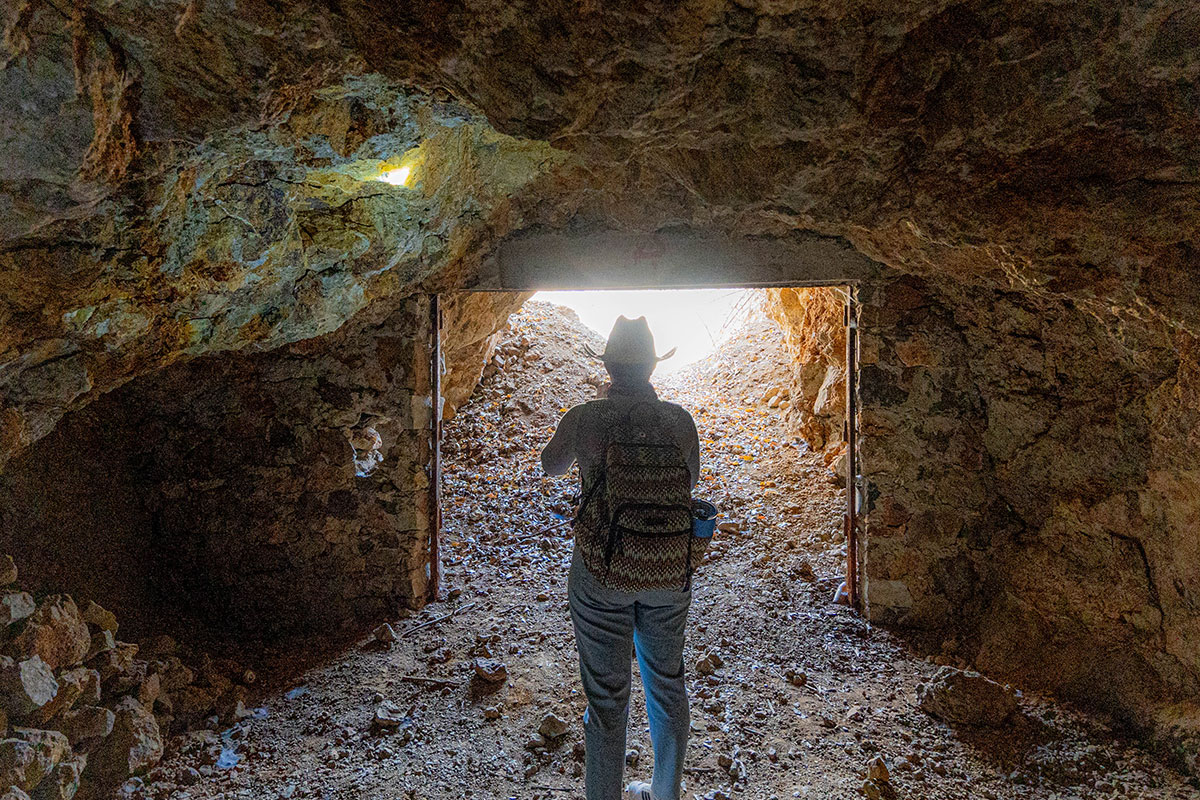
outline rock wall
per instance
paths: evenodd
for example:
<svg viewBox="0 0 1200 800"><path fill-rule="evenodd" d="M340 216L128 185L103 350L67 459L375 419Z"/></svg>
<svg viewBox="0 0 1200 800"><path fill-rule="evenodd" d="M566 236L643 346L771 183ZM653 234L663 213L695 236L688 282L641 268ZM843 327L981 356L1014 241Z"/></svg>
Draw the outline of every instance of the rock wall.
<svg viewBox="0 0 1200 800"><path fill-rule="evenodd" d="M1130 722L1145 726L1163 701L1194 697L1200 692L1200 578L1194 529L1197 455L1189 447L1197 432L1194 345L1189 335L1152 325L1125 326L1122 339L1113 336L1113 318L1064 301L904 279L862 293L862 466L870 482L869 536L865 555L869 614L876 620L937 631L949 652L962 653L981 667L1029 685L1053 688L1086 703L1117 710Z"/></svg>
<svg viewBox="0 0 1200 800"><path fill-rule="evenodd" d="M445 371L442 378L443 418L448 421L467 399L478 384L486 364L490 361L509 316L517 310L533 294L526 292L453 292L441 296L443 312L443 340Z"/></svg>
<svg viewBox="0 0 1200 800"><path fill-rule="evenodd" d="M140 620L173 605L220 628L272 633L310 629L331 630L394 612L399 605L423 603L428 574L429 312L427 296L418 294L379 321L362 320L331 335L265 353L198 359L136 381L65 421L53 437L31 449L0 478L0 497L5 498L1 542L30 564L29 577L37 583L95 596ZM105 498L79 497L95 469L114 474L121 492Z"/></svg>
<svg viewBox="0 0 1200 800"><path fill-rule="evenodd" d="M798 435L802 436L814 450L825 450L832 458L844 450L844 428L846 407L845 332L844 310L846 301L845 289L830 287L766 289L763 293L764 309L784 330L784 344L792 359L793 375L785 418Z"/></svg>

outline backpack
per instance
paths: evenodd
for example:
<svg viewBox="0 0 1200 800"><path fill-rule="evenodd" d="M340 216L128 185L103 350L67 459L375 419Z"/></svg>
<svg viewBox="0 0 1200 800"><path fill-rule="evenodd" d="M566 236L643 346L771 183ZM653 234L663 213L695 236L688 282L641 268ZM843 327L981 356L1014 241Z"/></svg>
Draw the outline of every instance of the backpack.
<svg viewBox="0 0 1200 800"><path fill-rule="evenodd" d="M691 486L690 472L674 437L670 406L657 400L639 402L622 412L609 401L601 400L587 403L588 424L601 427L604 449L600 464L583 477L582 501L574 522L578 544L586 566L602 586L618 591L689 590L692 573L702 559L709 540L692 537Z"/></svg>

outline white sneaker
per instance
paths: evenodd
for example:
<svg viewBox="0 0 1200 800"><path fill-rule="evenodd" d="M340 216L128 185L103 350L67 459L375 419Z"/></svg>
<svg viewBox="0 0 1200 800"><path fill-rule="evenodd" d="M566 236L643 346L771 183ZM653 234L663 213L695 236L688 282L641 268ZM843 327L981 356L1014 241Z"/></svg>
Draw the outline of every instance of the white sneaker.
<svg viewBox="0 0 1200 800"><path fill-rule="evenodd" d="M655 800L650 784L640 781L634 781L629 784L625 791L625 796L626 800Z"/></svg>

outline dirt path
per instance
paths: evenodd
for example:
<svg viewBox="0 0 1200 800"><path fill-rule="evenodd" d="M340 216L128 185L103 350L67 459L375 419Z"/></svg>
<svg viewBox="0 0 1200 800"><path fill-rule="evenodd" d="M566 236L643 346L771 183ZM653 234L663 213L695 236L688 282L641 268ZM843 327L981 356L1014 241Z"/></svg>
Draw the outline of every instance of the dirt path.
<svg viewBox="0 0 1200 800"><path fill-rule="evenodd" d="M581 798L581 697L564 591L572 544L564 521L576 481L543 477L536 458L562 409L593 396L602 371L576 354L580 339L596 338L558 308L531 303L517 316L485 383L447 428L445 476L446 601L392 623L401 638L393 644L360 643L308 672L292 688L265 697L257 716L229 730L193 733L159 769L147 795L166 798L380 798ZM1177 775L1117 738L1103 723L1043 699L1024 696L1020 721L1000 732L957 731L916 709L916 691L938 667L906 653L898 640L830 601L842 570L841 495L819 457L783 434L776 413L757 400L783 377L778 331L760 319L710 362L663 383L661 395L694 409L704 446L703 494L726 510L733 530L720 534L696 584L687 651L693 718L686 798L859 798L868 760L882 754L891 769L890 788L909 798L1195 798ZM640 690L636 691L629 740L632 775L648 776L651 754ZM567 722L566 734L547 744L536 732L550 712ZM476 678L477 666L487 672L502 663L508 677L494 686ZM387 726L372 721L379 708Z"/></svg>

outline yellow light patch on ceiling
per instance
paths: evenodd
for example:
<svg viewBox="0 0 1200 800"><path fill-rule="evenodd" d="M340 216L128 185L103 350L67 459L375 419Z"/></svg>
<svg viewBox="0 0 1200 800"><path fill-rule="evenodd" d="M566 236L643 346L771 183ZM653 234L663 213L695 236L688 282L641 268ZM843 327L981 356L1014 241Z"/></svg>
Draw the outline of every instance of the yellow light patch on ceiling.
<svg viewBox="0 0 1200 800"><path fill-rule="evenodd" d="M396 168L387 170L378 175L376 179L393 185L402 186L406 186L411 174L411 167L406 165Z"/></svg>

